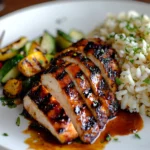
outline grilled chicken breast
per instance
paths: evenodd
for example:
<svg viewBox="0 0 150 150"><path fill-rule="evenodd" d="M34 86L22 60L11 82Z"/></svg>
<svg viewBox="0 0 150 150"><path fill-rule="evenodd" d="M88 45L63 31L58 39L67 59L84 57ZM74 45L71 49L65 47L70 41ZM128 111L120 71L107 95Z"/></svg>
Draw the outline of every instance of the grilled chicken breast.
<svg viewBox="0 0 150 150"><path fill-rule="evenodd" d="M118 109L118 103L115 98L115 95L110 90L108 85L105 81L99 68L86 56L84 52L83 53L84 48L88 42L87 40L83 40L83 42L81 41L74 45L75 47L71 47L65 50L61 53L54 59L52 63L56 65L64 64L68 62L69 63L77 64L80 68L89 81L92 89L95 95L99 96L100 102L101 100L101 104L105 110L105 111L108 117L108 118L112 118L116 113ZM110 48L110 55L113 55L113 52ZM96 42L100 42L98 39ZM116 86L115 82L113 82L115 85ZM78 49L79 46L79 51Z"/></svg>
<svg viewBox="0 0 150 150"><path fill-rule="evenodd" d="M32 88L29 92L27 96L26 95L23 101L24 105L24 107L33 118L46 128L62 143L66 143L70 142L74 139L78 137L78 134L75 129L69 118L66 114L64 110L60 105L56 99L56 98L52 96L44 86L40 85Z"/></svg>
<svg viewBox="0 0 150 150"><path fill-rule="evenodd" d="M46 86L50 93L58 100L61 105L65 110L67 114L70 118L75 128L78 133L81 140L85 143L92 143L96 140L100 133L100 130L98 124L96 120L89 110L84 102L80 96L74 85L74 84L69 76L66 72L64 68L64 66L51 66L41 77L41 81L44 86Z"/></svg>
<svg viewBox="0 0 150 150"><path fill-rule="evenodd" d="M65 68L66 72L67 72L74 83L78 92L79 92L81 96L85 102L87 106L91 111L94 117L98 120L101 129L102 128L103 128L107 121L108 117L107 110L107 105L105 108L105 105L100 101L99 101L98 97L94 94L92 89L91 88L90 84L87 79L83 72L82 71L78 66L79 65L72 64Z"/></svg>
<svg viewBox="0 0 150 150"><path fill-rule="evenodd" d="M120 72L118 66L114 57L115 55L114 50L108 45L99 39L90 39L88 40L84 39L74 44L70 47L60 53L58 53L51 63L51 66L42 74L41 79L41 84L42 84L40 92L37 92L39 87L34 87L24 99L24 106L31 116L35 119L41 124L52 132L52 134L58 138L62 144L63 143L70 141L79 136L81 140L85 143L93 143L97 139L100 134L101 130L110 118L114 117L118 109L118 102L115 98L114 94L117 90L117 86L115 82L115 78L119 75ZM43 93L52 93L50 94L45 94L43 99ZM49 97L47 102L47 95ZM64 122L61 121L63 117ZM35 98L36 94L38 96ZM58 103L58 105L54 104ZM55 123L54 125L53 120Z"/></svg>

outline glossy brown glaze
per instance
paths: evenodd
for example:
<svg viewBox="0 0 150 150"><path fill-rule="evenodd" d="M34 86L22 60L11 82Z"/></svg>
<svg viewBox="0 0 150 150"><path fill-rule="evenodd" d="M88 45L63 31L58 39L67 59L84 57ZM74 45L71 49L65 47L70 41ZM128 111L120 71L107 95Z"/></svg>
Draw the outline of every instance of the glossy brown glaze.
<svg viewBox="0 0 150 150"><path fill-rule="evenodd" d="M103 150L108 142L106 141L106 137L109 133L112 136L132 134L134 130L140 131L143 127L143 121L141 117L138 113L131 113L124 111L120 111L114 119L109 121L106 126L105 130L101 133L101 135L94 144L90 145L91 144L83 144L78 141L77 140L72 143L68 145L63 145L58 142L54 137L47 132L42 129L38 130L34 128L29 128L23 133L30 134L30 137L24 142L29 145L29 149L41 150L77 150L84 147L84 149L89 150Z"/></svg>

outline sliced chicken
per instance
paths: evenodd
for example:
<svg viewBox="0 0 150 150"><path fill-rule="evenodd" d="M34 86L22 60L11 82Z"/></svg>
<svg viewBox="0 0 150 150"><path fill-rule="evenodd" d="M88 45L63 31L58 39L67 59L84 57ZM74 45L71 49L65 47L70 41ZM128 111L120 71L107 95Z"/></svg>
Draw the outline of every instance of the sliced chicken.
<svg viewBox="0 0 150 150"><path fill-rule="evenodd" d="M115 59L114 60L115 54L115 53L113 49L108 45L99 39L90 39L88 40L82 40L73 45L77 49L85 53L88 58L92 60L91 61L101 70L102 75L108 84L110 88L113 92L116 92L117 88L117 86L115 82L115 78L119 76L120 71L118 67L118 65Z"/></svg>
<svg viewBox="0 0 150 150"><path fill-rule="evenodd" d="M78 137L78 134L75 129L69 118L66 114L64 110L60 105L56 99L52 96L44 86L40 85L32 88L29 92L27 96L26 95L23 101L24 105L24 107L33 118L46 128L62 143L66 143L70 142L74 139Z"/></svg>
<svg viewBox="0 0 150 150"><path fill-rule="evenodd" d="M96 97L92 90L90 84L87 79L87 78L79 67L78 65L72 64L65 68L66 72L67 72L74 83L76 87L77 91L78 91L88 107L91 111L94 117L98 120L101 129L102 128L103 128L106 123L108 119L107 109L108 109L103 102L99 100L97 96Z"/></svg>
<svg viewBox="0 0 150 150"><path fill-rule="evenodd" d="M96 120L89 110L77 91L71 79L64 69L64 66L59 66L61 67L55 66L51 66L41 77L41 81L44 86L46 86L50 93L58 100L61 105L65 110L67 114L70 118L81 139L84 143L93 143L98 137L100 133L100 129Z"/></svg>
<svg viewBox="0 0 150 150"><path fill-rule="evenodd" d="M101 102L101 104L105 109L106 115L107 113L108 118L112 118L116 113L118 109L118 103L115 98L115 95L110 90L108 85L105 81L100 70L90 59L86 57L82 49L82 52L81 50L81 46L83 48L81 45L80 50L78 52L76 46L75 48L71 47L64 51L60 54L54 59L53 64L57 65L64 64L68 62L69 63L77 64L84 73L89 81L92 89L96 96L97 95L98 95ZM77 45L79 46L78 42Z"/></svg>

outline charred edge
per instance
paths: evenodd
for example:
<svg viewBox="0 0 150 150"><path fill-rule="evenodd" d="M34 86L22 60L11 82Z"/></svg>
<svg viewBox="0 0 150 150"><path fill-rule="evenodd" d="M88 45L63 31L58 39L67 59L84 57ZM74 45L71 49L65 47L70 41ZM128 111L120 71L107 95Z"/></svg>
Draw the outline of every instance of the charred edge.
<svg viewBox="0 0 150 150"><path fill-rule="evenodd" d="M94 66L90 66L89 69L92 74L92 75L99 74L100 74L100 71L98 67Z"/></svg>
<svg viewBox="0 0 150 150"><path fill-rule="evenodd" d="M77 72L75 76L76 78L80 78L83 74L83 73L84 72L81 71Z"/></svg>
<svg viewBox="0 0 150 150"><path fill-rule="evenodd" d="M108 90L108 86L105 80L104 79L103 77L99 83L99 89L102 90Z"/></svg>
<svg viewBox="0 0 150 150"><path fill-rule="evenodd" d="M51 119L55 122L66 123L70 122L70 119L66 114L63 108L62 108L58 110L57 109L57 105L55 111L56 112L55 116L52 116Z"/></svg>
<svg viewBox="0 0 150 150"><path fill-rule="evenodd" d="M110 78L114 81L116 79L114 78L118 76L118 71L112 69L112 65L111 67L112 61L113 59L109 57L110 58L101 58L100 62L101 61L104 65L104 69L105 67L107 74L108 72L108 77Z"/></svg>
<svg viewBox="0 0 150 150"><path fill-rule="evenodd" d="M56 72L59 67L56 65L51 65L45 72L44 70L44 74L51 73L52 73Z"/></svg>
<svg viewBox="0 0 150 150"><path fill-rule="evenodd" d="M39 86L37 90L32 92L29 92L29 98L30 96L32 100L37 104L38 108L44 112L45 114L54 108L56 104L52 103L49 103L51 95L48 93L42 96L40 94L42 90L42 86Z"/></svg>
<svg viewBox="0 0 150 150"><path fill-rule="evenodd" d="M70 95L71 91L71 88L75 87L74 83L72 81L65 87L64 88L64 89L67 95Z"/></svg>
<svg viewBox="0 0 150 150"><path fill-rule="evenodd" d="M92 49L93 51L94 49L94 55L97 59L98 58L104 54L105 53L107 53L110 47L111 46L106 45L102 45L96 44L93 42L87 42L89 43L85 46L84 51L87 52Z"/></svg>
<svg viewBox="0 0 150 150"><path fill-rule="evenodd" d="M67 75L66 71L64 69L62 73L57 75L56 78L58 80L62 80L65 76L66 75Z"/></svg>
<svg viewBox="0 0 150 150"><path fill-rule="evenodd" d="M60 134L64 133L65 129L66 128L59 128L57 131L58 134Z"/></svg>
<svg viewBox="0 0 150 150"><path fill-rule="evenodd" d="M114 117L115 117L116 114L119 109L119 102L116 100L114 100L114 102L113 100L109 106L110 113L109 118L110 119Z"/></svg>
<svg viewBox="0 0 150 150"><path fill-rule="evenodd" d="M86 131L89 130L94 127L96 123L97 123L95 118L92 116L91 116L86 119L88 119L86 123L85 121L82 125L82 129Z"/></svg>
<svg viewBox="0 0 150 150"><path fill-rule="evenodd" d="M93 89L90 88L86 89L83 93L86 98L90 95L89 94L93 93L92 92L92 90Z"/></svg>

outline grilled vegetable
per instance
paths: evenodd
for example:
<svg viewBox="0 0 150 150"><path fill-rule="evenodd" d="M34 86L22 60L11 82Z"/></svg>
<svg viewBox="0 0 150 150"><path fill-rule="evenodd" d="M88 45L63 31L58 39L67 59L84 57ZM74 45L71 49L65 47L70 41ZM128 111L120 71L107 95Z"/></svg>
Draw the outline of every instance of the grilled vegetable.
<svg viewBox="0 0 150 150"><path fill-rule="evenodd" d="M39 37L33 40L33 41L37 43L38 44L42 43L41 42L42 37Z"/></svg>
<svg viewBox="0 0 150 150"><path fill-rule="evenodd" d="M72 30L71 30L69 34L71 38L72 38L74 42L78 42L77 41L82 39L84 36L84 34L80 31L78 31L74 29Z"/></svg>
<svg viewBox="0 0 150 150"><path fill-rule="evenodd" d="M22 89L22 81L15 79L10 79L12 80L8 80L5 85L3 91L3 92L6 97L13 98L17 97L20 93Z"/></svg>
<svg viewBox="0 0 150 150"><path fill-rule="evenodd" d="M27 42L24 47L24 49L26 56L27 56L32 43L33 42Z"/></svg>
<svg viewBox="0 0 150 150"><path fill-rule="evenodd" d="M19 51L18 50L22 48L25 44L27 42L27 38L25 37L23 37L13 43L9 45L4 48L0 49L0 61L6 61L6 60L11 58L18 54Z"/></svg>
<svg viewBox="0 0 150 150"><path fill-rule="evenodd" d="M48 54L45 55L45 56L48 62L50 63L51 59L55 58L54 57L54 55Z"/></svg>
<svg viewBox="0 0 150 150"><path fill-rule="evenodd" d="M19 61L23 59L23 56L19 54L17 55L13 58L7 61L0 70L0 83L2 81L5 76L13 67L17 65Z"/></svg>
<svg viewBox="0 0 150 150"><path fill-rule="evenodd" d="M64 32L60 30L57 30L57 35L58 35L62 37L66 40L70 42L72 42L72 37L68 34L67 34Z"/></svg>
<svg viewBox="0 0 150 150"><path fill-rule="evenodd" d="M42 52L46 54L55 54L56 53L55 40L52 36L53 35L51 35L46 31L45 31L41 41L41 44Z"/></svg>
<svg viewBox="0 0 150 150"><path fill-rule="evenodd" d="M60 30L57 31L56 44L59 50L60 49L61 50L66 48L72 45L72 38L67 34Z"/></svg>
<svg viewBox="0 0 150 150"><path fill-rule="evenodd" d="M46 58L42 53L43 52L36 51L38 52L35 52L27 56L22 60L19 62L18 67L19 71L24 75L28 77L30 77L40 72L46 68L48 63L47 59Z"/></svg>
<svg viewBox="0 0 150 150"><path fill-rule="evenodd" d="M20 73L17 66L13 67L2 79L2 83L4 83L11 79L18 77Z"/></svg>
<svg viewBox="0 0 150 150"><path fill-rule="evenodd" d="M38 51L42 51L42 50L39 44L35 42L32 42L28 52L28 55Z"/></svg>

